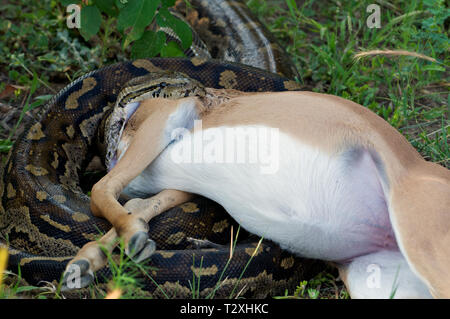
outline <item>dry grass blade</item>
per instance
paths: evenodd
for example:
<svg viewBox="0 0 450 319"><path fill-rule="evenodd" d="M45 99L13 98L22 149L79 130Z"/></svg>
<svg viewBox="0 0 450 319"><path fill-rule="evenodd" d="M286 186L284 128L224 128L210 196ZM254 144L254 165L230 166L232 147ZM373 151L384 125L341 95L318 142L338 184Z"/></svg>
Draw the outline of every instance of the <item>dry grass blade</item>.
<svg viewBox="0 0 450 319"><path fill-rule="evenodd" d="M122 294L122 290L118 288L117 288L113 290L108 293L105 297L105 299L118 299L120 298Z"/></svg>
<svg viewBox="0 0 450 319"><path fill-rule="evenodd" d="M419 53L407 51L405 50L372 50L368 51L363 51L356 54L352 57L358 61L362 58L364 57L377 55L394 56L410 56L427 60L432 62L439 63L436 59L433 58Z"/></svg>
<svg viewBox="0 0 450 319"><path fill-rule="evenodd" d="M3 277L3 275L6 269L8 257L8 252L7 248L1 247L0 248L0 291L2 287Z"/></svg>
<svg viewBox="0 0 450 319"><path fill-rule="evenodd" d="M230 248L229 259L231 259L233 254L233 246L234 248L233 243L233 225L231 225L231 235Z"/></svg>

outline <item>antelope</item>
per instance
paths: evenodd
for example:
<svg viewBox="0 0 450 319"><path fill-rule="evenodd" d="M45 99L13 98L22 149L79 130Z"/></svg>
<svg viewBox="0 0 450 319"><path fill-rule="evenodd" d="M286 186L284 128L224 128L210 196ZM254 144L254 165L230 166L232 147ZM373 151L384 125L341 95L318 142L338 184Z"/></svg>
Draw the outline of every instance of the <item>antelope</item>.
<svg viewBox="0 0 450 319"><path fill-rule="evenodd" d="M212 199L224 207L237 222L250 232L276 242L283 248L300 256L328 261L335 265L352 298L389 298L395 289L395 298L450 298L450 171L440 165L426 161L400 133L372 111L354 102L332 95L301 91L244 93L235 90L205 88L194 94L171 99L145 96L140 101L131 101L122 108L126 120L117 135L109 163L109 172L92 187L91 206L93 214L107 219L114 227L98 242L92 242L84 246L68 266L80 265L86 282L106 261L98 246L109 243L119 235L124 238L128 255L139 261L150 257L156 245L149 239L147 222L155 216L190 199L196 194ZM223 151L225 157L237 151L218 137L240 138L239 132L260 132L264 130L274 133L259 140L258 145L267 151L274 150L275 165L264 171L261 161L245 162L204 160L204 149ZM189 151L202 160L181 160L175 155ZM145 194L147 199L133 198L123 206L117 200L121 194L131 198ZM203 145L203 150L191 147L196 141ZM250 142L246 150L253 150L258 146Z"/></svg>

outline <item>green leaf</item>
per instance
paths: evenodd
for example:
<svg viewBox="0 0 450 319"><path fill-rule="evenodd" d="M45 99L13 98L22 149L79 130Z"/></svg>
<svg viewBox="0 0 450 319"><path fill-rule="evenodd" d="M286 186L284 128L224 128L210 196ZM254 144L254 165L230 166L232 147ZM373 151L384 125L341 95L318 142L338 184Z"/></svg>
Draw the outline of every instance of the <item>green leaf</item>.
<svg viewBox="0 0 450 319"><path fill-rule="evenodd" d="M7 140L0 140L0 152L3 153L8 153L11 148L13 143L9 139Z"/></svg>
<svg viewBox="0 0 450 319"><path fill-rule="evenodd" d="M446 69L445 68L435 64L429 64L431 65L427 65L421 68L422 71L432 71L445 72Z"/></svg>
<svg viewBox="0 0 450 319"><path fill-rule="evenodd" d="M80 17L81 21L81 25L80 32L84 39L87 41L99 31L101 23L102 17L101 19L101 14L99 10L96 6L91 5L82 8Z"/></svg>
<svg viewBox="0 0 450 319"><path fill-rule="evenodd" d="M35 92L38 87L38 77L36 73L34 71L33 74L33 78L31 83L30 92L29 91L30 97Z"/></svg>
<svg viewBox="0 0 450 319"><path fill-rule="evenodd" d="M120 10L125 7L125 6L128 1L124 0L115 0L115 3L118 9Z"/></svg>
<svg viewBox="0 0 450 319"><path fill-rule="evenodd" d="M41 95L34 98L36 100L44 101L44 102L49 100L54 96L50 94L51 95Z"/></svg>
<svg viewBox="0 0 450 319"><path fill-rule="evenodd" d="M162 1L162 6L166 8L171 7L175 5L176 0L162 0L161 3Z"/></svg>
<svg viewBox="0 0 450 319"><path fill-rule="evenodd" d="M118 16L117 28L121 32L127 31L125 29L131 28L130 32L127 34L123 44L124 50L131 42L140 38L144 32L146 27L148 26L153 19L156 11L160 3L160 0L134 0L128 2L125 7L121 10Z"/></svg>
<svg viewBox="0 0 450 319"><path fill-rule="evenodd" d="M115 4L115 0L95 0L95 4L100 10L108 15L113 17L117 16L119 12Z"/></svg>
<svg viewBox="0 0 450 319"><path fill-rule="evenodd" d="M15 291L16 295L17 294L33 290L39 289L39 287L33 286L20 286L22 287L18 287Z"/></svg>
<svg viewBox="0 0 450 319"><path fill-rule="evenodd" d="M296 13L298 10L295 0L286 0L286 3L292 16L292 17L296 18Z"/></svg>
<svg viewBox="0 0 450 319"><path fill-rule="evenodd" d="M14 70L10 70L8 73L9 79L13 81L16 81L19 76L20 75L18 71Z"/></svg>
<svg viewBox="0 0 450 319"><path fill-rule="evenodd" d="M149 57L153 57L160 53L161 50L164 46L166 39L164 32L160 31L156 32L150 31L145 31L141 38L134 42L131 51L131 55L132 59L144 58Z"/></svg>
<svg viewBox="0 0 450 319"><path fill-rule="evenodd" d="M62 5L63 6L67 7L67 6L76 2L77 1L71 0L60 0L60 2Z"/></svg>
<svg viewBox="0 0 450 319"><path fill-rule="evenodd" d="M173 41L169 41L161 50L161 56L164 57L182 57L184 56L184 52L182 51L177 43Z"/></svg>
<svg viewBox="0 0 450 319"><path fill-rule="evenodd" d="M192 42L192 32L190 27L183 21L175 17L169 12L167 8L161 8L156 18L157 24L162 27L167 27L172 29L177 35L181 41L181 45L183 49L187 49L191 46Z"/></svg>

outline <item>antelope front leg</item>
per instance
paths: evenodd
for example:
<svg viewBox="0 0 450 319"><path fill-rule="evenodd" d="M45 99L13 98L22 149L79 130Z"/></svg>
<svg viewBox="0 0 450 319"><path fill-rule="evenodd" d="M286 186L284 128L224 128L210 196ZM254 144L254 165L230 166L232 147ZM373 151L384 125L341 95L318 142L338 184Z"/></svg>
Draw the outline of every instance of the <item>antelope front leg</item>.
<svg viewBox="0 0 450 319"><path fill-rule="evenodd" d="M94 279L94 272L103 267L107 261L107 256L104 250L109 254L118 244L118 236L116 230L113 228L97 241L91 242L83 246L74 259L69 262L64 273L62 291L74 288L80 288L88 286ZM147 199L140 199L138 198L129 200L124 206L125 209L147 224L153 218L161 213L190 200L194 195L182 191L172 190L163 190L163 191ZM147 237L144 245L140 250L138 255L134 256L133 260L139 262L151 256L155 249L155 243ZM79 280L77 284L74 282L74 278Z"/></svg>
<svg viewBox="0 0 450 319"><path fill-rule="evenodd" d="M148 225L144 220L135 214L130 214L117 200L122 190L150 164L164 149L172 140L172 130L182 127L186 128L192 126L193 120L192 114L197 114L197 106L198 100L194 98L185 98L177 100L157 99L151 99L143 101L134 115L136 122L139 122L135 131L129 135L129 145L122 157L109 173L93 186L91 194L91 211L95 216L106 218L113 226L118 235L124 239L126 254L131 257L139 254L147 242L148 236ZM126 126L124 133L128 130Z"/></svg>

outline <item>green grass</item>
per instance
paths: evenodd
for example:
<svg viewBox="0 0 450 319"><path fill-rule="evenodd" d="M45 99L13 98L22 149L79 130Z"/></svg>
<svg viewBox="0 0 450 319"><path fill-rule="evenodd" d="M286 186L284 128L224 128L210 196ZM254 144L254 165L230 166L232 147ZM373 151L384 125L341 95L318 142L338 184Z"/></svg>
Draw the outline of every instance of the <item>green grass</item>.
<svg viewBox="0 0 450 319"><path fill-rule="evenodd" d="M157 284L151 275L153 271L158 270L148 265L149 259L140 263L136 263L125 254L125 246L123 240L117 238L118 248L112 253L103 246L102 249L106 256L108 266L111 271L111 278L100 278L96 275L93 283L87 287L67 292L61 292L62 283L62 279L58 282L45 282L38 286L40 287L28 285L21 277L19 267L18 274L6 271L4 275L4 285L0 277L0 299L21 298L50 299L80 298L103 299L107 298L142 299L148 299L153 298L151 294L143 289L144 284L143 280L151 280L156 286L158 291L163 298L170 299L177 297L177 291L165 291L164 288ZM197 273L192 270L192 280L190 283L191 299L213 299L217 291L227 280L224 275L229 265L232 260L239 234L240 227L239 227L233 240L230 244L230 255L224 267L214 288L207 296L200 296L200 286L203 260L202 256ZM262 242L262 237L255 248L253 253L242 270L228 297L229 299L240 298L241 292L237 290L241 279L244 275L247 268L251 263ZM4 262L5 251L0 251L0 270L5 267ZM195 255L193 255L192 266L196 268Z"/></svg>
<svg viewBox="0 0 450 319"><path fill-rule="evenodd" d="M247 4L287 50L300 73L298 80L306 89L338 95L364 105L382 117L405 136L426 159L450 168L449 127L450 96L449 65L450 60L448 35L450 11L441 0L408 1L404 0L357 1L317 0L294 1L288 0L248 0ZM119 35L110 25L102 27L102 32L108 27L108 38L93 37L88 43L75 31L67 29L65 25L65 9L58 1L50 0L35 2L20 0L12 4L0 4L0 92L4 91L9 83L22 87L0 101L21 110L14 125L8 129L0 127L0 154L5 154L9 150L22 126L24 114L40 107L54 93L82 74L105 64L124 60L130 58L130 51L121 51ZM294 292L288 292L278 298L348 298L347 294L335 272L329 270L306 282L302 282ZM107 291L117 286L129 292L123 296L132 297L143 296L136 285L129 269L130 263L124 259L115 266L111 264L116 273L113 286L106 289L96 285L91 288L90 297L103 298ZM27 295L36 298L59 297L58 291L51 287L37 288L28 286L15 276L8 274L3 296ZM355 60L355 54L373 50L403 50L433 58L436 62L411 56L383 55L368 55ZM367 14L366 9L372 2L381 6L381 28L369 29L366 24ZM198 278L193 277L192 296L197 297ZM105 53L100 47L106 40L108 49Z"/></svg>
<svg viewBox="0 0 450 319"><path fill-rule="evenodd" d="M445 8L444 1L379 1L381 8L381 29L371 29L366 26L366 19L370 13L366 13L366 6L374 1L304 1L296 6L293 1L272 1L252 0L247 3L252 7L259 17L284 45L300 71L299 82L312 91L338 95L364 105L381 116L408 138L414 147L428 160L450 167L449 131L449 59L448 51L450 47L447 33L450 10ZM368 56L358 60L354 58L355 53L376 50L404 50L434 58L437 62L406 56ZM443 25L446 19L447 27Z"/></svg>
<svg viewBox="0 0 450 319"><path fill-rule="evenodd" d="M297 287L294 292L287 292L282 296L276 296L275 299L349 299L348 293L339 278L335 275L333 270L329 269L320 273L314 277L307 281L305 280L299 283Z"/></svg>

